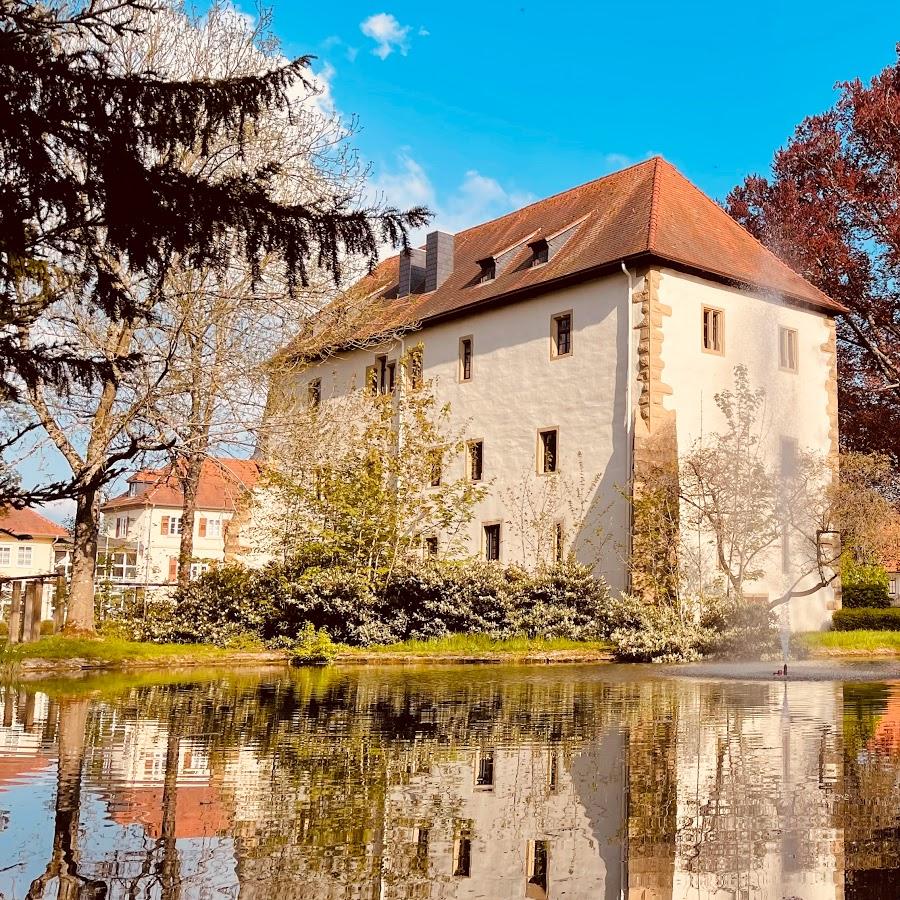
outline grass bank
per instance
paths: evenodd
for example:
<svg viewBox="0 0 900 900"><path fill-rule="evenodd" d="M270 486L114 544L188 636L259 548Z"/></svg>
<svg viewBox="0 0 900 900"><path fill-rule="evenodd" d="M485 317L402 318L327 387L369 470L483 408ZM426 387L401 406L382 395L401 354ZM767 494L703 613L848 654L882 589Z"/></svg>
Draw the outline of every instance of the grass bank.
<svg viewBox="0 0 900 900"><path fill-rule="evenodd" d="M813 632L797 635L794 639L800 651L807 651L811 657L866 656L879 655L883 656L900 655L900 632L880 630L856 630L852 631L837 631Z"/></svg>
<svg viewBox="0 0 900 900"><path fill-rule="evenodd" d="M207 645L163 644L130 641L112 637L85 638L56 635L42 638L37 642L6 646L1 659L7 667L16 667L24 672L57 671L98 668L122 669L131 668L212 666L237 662L261 664L284 661L286 654L267 651L244 651L223 649Z"/></svg>
<svg viewBox="0 0 900 900"><path fill-rule="evenodd" d="M363 648L341 648L336 661L354 663L366 662L379 663L415 661L430 659L454 662L486 662L505 661L528 662L606 661L612 658L612 645L602 641L579 641L561 638L530 638L522 636L499 640L483 634L464 635L459 634L425 640L412 640L386 645L376 645Z"/></svg>

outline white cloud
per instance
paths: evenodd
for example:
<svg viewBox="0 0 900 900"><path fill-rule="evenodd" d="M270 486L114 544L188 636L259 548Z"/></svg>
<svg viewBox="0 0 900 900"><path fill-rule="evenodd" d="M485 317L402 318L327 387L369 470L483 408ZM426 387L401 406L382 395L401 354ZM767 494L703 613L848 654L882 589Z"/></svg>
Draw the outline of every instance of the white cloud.
<svg viewBox="0 0 900 900"><path fill-rule="evenodd" d="M42 514L59 524L64 524L75 516L76 505L75 500L63 499L61 500L49 501L41 506L40 510Z"/></svg>
<svg viewBox="0 0 900 900"><path fill-rule="evenodd" d="M411 26L401 26L399 22L391 13L379 13L370 16L359 25L363 34L376 42L377 46L371 52L384 61L395 50L406 56L409 45L408 38Z"/></svg>
<svg viewBox="0 0 900 900"><path fill-rule="evenodd" d="M373 189L378 198L402 210L415 206L426 206L435 214L429 225L411 234L411 241L414 245L422 243L427 232L438 229L455 233L482 222L490 220L532 202L535 198L532 194L506 189L500 182L473 169L466 172L457 187L447 194L439 195L424 167L407 153L401 153L398 158L399 168L385 172L373 182Z"/></svg>

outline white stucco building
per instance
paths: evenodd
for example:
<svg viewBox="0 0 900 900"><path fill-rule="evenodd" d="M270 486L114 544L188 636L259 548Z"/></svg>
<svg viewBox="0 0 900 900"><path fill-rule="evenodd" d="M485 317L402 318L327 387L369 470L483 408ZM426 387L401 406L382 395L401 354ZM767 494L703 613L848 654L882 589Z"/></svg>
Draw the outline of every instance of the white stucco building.
<svg viewBox="0 0 900 900"><path fill-rule="evenodd" d="M65 574L70 552L70 536L67 530L34 510L0 509L0 596L3 606L3 618L7 615L12 582L21 581L23 586L30 581L44 577L40 583L41 609L41 620L47 620L53 617L55 591L57 586L55 575Z"/></svg>
<svg viewBox="0 0 900 900"><path fill-rule="evenodd" d="M180 484L170 467L143 470L128 478L128 491L103 504L99 547L98 582L108 582L113 590L129 587L158 586L173 583L177 580L184 500ZM226 458L209 458L203 463L195 513L192 576L205 571L214 563L225 560L228 526L240 501L255 485L258 475L258 465L255 461Z"/></svg>
<svg viewBox="0 0 900 900"><path fill-rule="evenodd" d="M409 348L420 344L422 375L468 437L471 451L453 464L490 488L465 536L470 553L527 564L529 551L509 502L510 491L544 491L544 474L556 472L563 488L553 539L598 567L615 589L627 588L632 509L622 494L660 442L678 455L724 424L713 395L734 385L735 367L745 366L752 387L766 390L762 456L782 473L797 451L812 451L827 459L837 453L837 383L834 317L842 308L781 262L663 159L655 158L454 235L430 233L425 246L387 259L352 290L365 301L368 319L353 323L345 347L377 333L403 335L367 349L342 349L294 375L293 396L324 406L362 386L377 393L401 389L398 361ZM770 599L811 584L788 535L760 561L765 575L751 586L753 595ZM796 630L824 627L840 599L828 588L791 602L791 624ZM443 537L436 533L425 546L440 553Z"/></svg>

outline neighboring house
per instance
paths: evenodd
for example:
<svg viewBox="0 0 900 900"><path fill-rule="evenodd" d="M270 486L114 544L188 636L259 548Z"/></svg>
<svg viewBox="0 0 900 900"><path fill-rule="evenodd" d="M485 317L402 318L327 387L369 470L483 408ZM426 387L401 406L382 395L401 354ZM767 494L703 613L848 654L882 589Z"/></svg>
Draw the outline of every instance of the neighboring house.
<svg viewBox="0 0 900 900"><path fill-rule="evenodd" d="M5 589L12 581L35 576L48 576L42 587L42 619L51 619L53 612L53 600L56 588L56 581L52 576L65 573L70 553L70 536L67 530L34 510L8 508L0 511L0 578ZM4 616L9 591L3 590Z"/></svg>
<svg viewBox="0 0 900 900"><path fill-rule="evenodd" d="M657 455L682 453L724 424L713 395L733 386L735 366L745 365L752 386L767 393L763 454L775 471L788 472L798 451L813 450L828 458L838 452L837 379L834 317L843 308L785 265L663 159L655 158L456 234L432 232L422 247L385 260L353 290L371 312L356 318L327 359L312 364L277 391L326 407L337 397L364 385L373 393L403 389L397 366L406 349L421 345L421 376L433 384L438 404L449 403L454 424L467 430L471 452L455 465L490 488L467 531L468 550L488 558L529 563L528 542L514 536L514 515L507 498L526 481L540 494L544 474L559 471L573 504L562 503L554 530L560 553L573 550L580 559L595 561L593 548L602 543L598 567L615 589L627 588L631 515L622 491ZM802 542L788 536L758 561L766 575L752 586L753 596L775 598L791 588L812 586L800 555ZM829 588L791 602L792 628L824 627L840 598ZM403 335L365 350L359 344L385 332ZM435 533L426 543L427 552L441 552L443 536ZM568 509L583 503L587 514L576 518ZM284 355L304 356L299 343Z"/></svg>
<svg viewBox="0 0 900 900"><path fill-rule="evenodd" d="M178 574L178 561L184 501L180 484L170 465L164 468L142 470L129 478L127 492L101 505L102 521L99 547L98 584L106 581L114 590L123 587L157 586L176 582ZM204 461L197 497L194 527L194 559L191 564L192 578L226 558L226 531L239 503L257 481L258 465L255 461L226 458L211 458Z"/></svg>

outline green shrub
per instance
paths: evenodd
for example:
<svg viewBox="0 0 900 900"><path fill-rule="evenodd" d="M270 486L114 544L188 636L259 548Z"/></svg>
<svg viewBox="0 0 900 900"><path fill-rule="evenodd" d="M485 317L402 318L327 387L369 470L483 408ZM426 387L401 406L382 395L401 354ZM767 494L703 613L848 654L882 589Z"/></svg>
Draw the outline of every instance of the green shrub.
<svg viewBox="0 0 900 900"><path fill-rule="evenodd" d="M900 630L900 608L889 608L873 607L871 608L854 608L837 610L833 613L832 622L833 629L837 631L868 630L885 630L896 631Z"/></svg>
<svg viewBox="0 0 900 900"><path fill-rule="evenodd" d="M336 655L338 648L332 641L327 631L323 629L316 630L311 623L306 623L291 651L291 663L296 666L313 665L326 665L332 662Z"/></svg>
<svg viewBox="0 0 900 900"><path fill-rule="evenodd" d="M9 627L7 622L0 620L0 638L7 639L9 632Z"/></svg>
<svg viewBox="0 0 900 900"><path fill-rule="evenodd" d="M55 622L51 619L46 620L42 620L40 624L40 635L43 636L51 635L55 633Z"/></svg>
<svg viewBox="0 0 900 900"><path fill-rule="evenodd" d="M889 579L886 569L882 566L857 563L848 553L842 557L841 566L842 605L845 608L886 608L890 606Z"/></svg>
<svg viewBox="0 0 900 900"><path fill-rule="evenodd" d="M601 634L613 642L618 660L635 662L665 662L694 661L706 656L753 656L775 649L777 638L775 618L765 605L721 598L705 598L703 604L687 601L679 608L670 603L653 604L631 595L608 600L601 614Z"/></svg>

